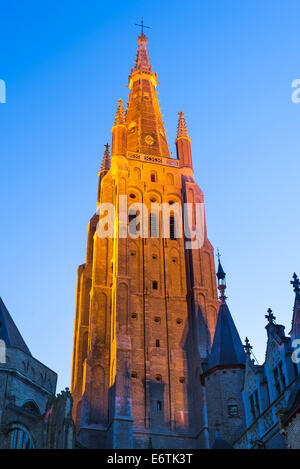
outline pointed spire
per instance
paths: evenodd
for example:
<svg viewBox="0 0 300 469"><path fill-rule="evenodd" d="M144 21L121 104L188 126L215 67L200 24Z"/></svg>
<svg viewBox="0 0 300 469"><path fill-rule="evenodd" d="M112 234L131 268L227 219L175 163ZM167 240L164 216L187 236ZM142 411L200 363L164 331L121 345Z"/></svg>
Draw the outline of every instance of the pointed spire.
<svg viewBox="0 0 300 469"><path fill-rule="evenodd" d="M239 335L226 302L225 290L226 286L225 273L220 262L220 255L218 251L219 264L217 273L218 281L218 285L221 295L220 297L221 301L215 333L211 351L208 359L208 363L205 372L217 367L243 365L245 365L246 359L246 355Z"/></svg>
<svg viewBox="0 0 300 469"><path fill-rule="evenodd" d="M147 48L147 39L144 33L142 32L139 37L138 40L138 47L136 59L135 64L134 71L139 70L148 72L152 72L152 68L150 64Z"/></svg>
<svg viewBox="0 0 300 469"><path fill-rule="evenodd" d="M184 117L184 113L181 111L177 114L179 114L179 117L177 131L177 138L185 137L189 138L186 122Z"/></svg>
<svg viewBox="0 0 300 469"><path fill-rule="evenodd" d="M116 112L115 121L114 125L125 125L125 117L124 112L123 103L122 99L119 99L118 102L118 107Z"/></svg>
<svg viewBox="0 0 300 469"><path fill-rule="evenodd" d="M130 88L130 92L126 111L127 139L127 151L147 155L170 158L170 153L158 98L156 90L157 84L157 74L153 72L150 64L146 45L147 39L143 32L139 37L138 42L138 50L134 68L131 70L128 87Z"/></svg>
<svg viewBox="0 0 300 469"><path fill-rule="evenodd" d="M205 372L217 367L230 366L245 365L246 359L244 348L228 307L225 301L223 301L220 306L216 328L211 353L208 359L208 363Z"/></svg>
<svg viewBox="0 0 300 469"><path fill-rule="evenodd" d="M109 170L111 166L110 153L109 149L109 145L107 142L105 145L105 150L103 154L102 162L101 167L101 171L104 170Z"/></svg>
<svg viewBox="0 0 300 469"><path fill-rule="evenodd" d="M7 347L9 346L18 348L30 356L31 354L17 327L9 313L6 307L1 298L0 299L0 339L4 341Z"/></svg>
<svg viewBox="0 0 300 469"><path fill-rule="evenodd" d="M223 269L220 260L220 258L219 249L217 254L218 260L218 270L216 276L217 274L218 284L218 288L220 292L220 300L224 303L227 297L225 296L226 284L226 275Z"/></svg>

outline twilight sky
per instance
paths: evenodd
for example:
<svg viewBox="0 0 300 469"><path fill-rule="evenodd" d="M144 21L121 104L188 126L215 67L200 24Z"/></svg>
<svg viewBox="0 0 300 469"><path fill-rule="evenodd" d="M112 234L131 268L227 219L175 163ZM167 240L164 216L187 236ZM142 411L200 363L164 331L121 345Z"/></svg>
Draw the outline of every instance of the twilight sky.
<svg viewBox="0 0 300 469"><path fill-rule="evenodd" d="M0 79L6 80L7 104L0 104L0 147L1 169L0 200L1 219L0 242L0 295L12 315L33 355L59 374L58 390L70 384L70 377L77 266L85 261L87 225L95 210L97 191L97 175L105 143L110 140L117 99L127 99L128 74L134 62L139 31L134 25L143 16L152 29L146 31L151 62L161 84L158 88L160 101L173 156L178 112L184 110L192 142L195 178L204 192L209 237L215 248L219 247L227 277L228 304L242 339L249 337L259 362L264 361L266 310L271 307L279 323L290 329L294 296L289 282L295 270L300 275L299 231L300 105L292 102L292 81L300 77L300 0L255 0L147 1L107 2L97 0L73 1L10 0L1 2L0 27Z"/></svg>

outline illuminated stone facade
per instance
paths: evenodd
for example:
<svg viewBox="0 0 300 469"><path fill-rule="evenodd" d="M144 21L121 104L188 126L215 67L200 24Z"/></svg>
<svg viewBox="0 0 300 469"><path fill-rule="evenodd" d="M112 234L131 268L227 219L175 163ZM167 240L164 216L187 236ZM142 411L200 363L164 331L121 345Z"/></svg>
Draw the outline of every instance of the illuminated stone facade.
<svg viewBox="0 0 300 469"><path fill-rule="evenodd" d="M100 238L96 233L99 216L95 214L89 224L86 263L78 268L71 392L74 400L74 419L79 443L86 447L103 448L203 448L208 446L208 437L204 390L201 384L202 361L208 354L215 329L219 305L217 294L213 249L204 230L204 243L200 249L187 249L184 237L166 238L162 237L162 216L160 212L156 219L156 228L160 228L158 237L136 238L119 236L128 229L128 219L117 217L115 224L115 237ZM156 92L157 78L149 62L146 37L142 33L138 40L137 58L129 79L130 94L126 112L120 99L112 132L112 155L106 145L102 166L99 173L98 210L104 202L113 204L118 214L120 196L127 196L128 207L142 202L150 211L150 203L164 203L172 209L172 204L203 203L203 194L194 179L191 152L191 144L183 114L180 113L176 143L177 158L171 158Z"/></svg>

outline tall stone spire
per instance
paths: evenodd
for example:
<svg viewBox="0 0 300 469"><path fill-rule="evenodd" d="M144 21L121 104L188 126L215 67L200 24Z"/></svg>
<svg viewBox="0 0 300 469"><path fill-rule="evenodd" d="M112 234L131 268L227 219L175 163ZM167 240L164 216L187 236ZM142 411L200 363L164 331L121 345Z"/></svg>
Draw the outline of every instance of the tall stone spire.
<svg viewBox="0 0 300 469"><path fill-rule="evenodd" d="M193 169L192 159L191 146L191 140L188 133L186 122L184 117L184 113L182 111L178 112L179 116L177 131L177 137L175 142L177 151L177 157L180 163L180 168L188 168Z"/></svg>
<svg viewBox="0 0 300 469"><path fill-rule="evenodd" d="M153 156L170 158L170 154L158 99L156 91L157 81L157 76L152 70L149 60L147 49L147 39L143 32L138 39L138 46L137 55L134 68L132 68L128 86L130 90L128 105L126 115L127 137L127 151L134 153L140 153Z"/></svg>
<svg viewBox="0 0 300 469"><path fill-rule="evenodd" d="M156 91L157 77L151 68L146 48L146 39L143 34L139 37L137 59L129 78L129 100L125 114L121 100L116 107L116 117L112 126L111 170L100 170L101 181L96 215L89 222L86 263L78 268L72 380L72 392L78 439L85 447L123 448L156 446L176 448L183 434L187 447L206 447L205 398L199 377L202 360L206 358L215 329L219 304L217 292L213 249L208 239L205 222L203 241L187 243L180 237L181 215L172 204L183 201L191 204L193 216L197 226L197 204L203 203L203 193L191 176L191 168L180 167L178 160L171 160ZM159 202L162 197L170 206L170 238L166 239L164 229L165 220L156 213L150 219L147 240L143 235L147 233L139 222L142 236L135 237L139 230L136 222L135 230L131 230L130 222L134 209L137 219L138 203L143 202L150 216L152 202ZM115 208L115 219L105 222L106 203ZM189 137L181 136L177 141L189 144Z"/></svg>

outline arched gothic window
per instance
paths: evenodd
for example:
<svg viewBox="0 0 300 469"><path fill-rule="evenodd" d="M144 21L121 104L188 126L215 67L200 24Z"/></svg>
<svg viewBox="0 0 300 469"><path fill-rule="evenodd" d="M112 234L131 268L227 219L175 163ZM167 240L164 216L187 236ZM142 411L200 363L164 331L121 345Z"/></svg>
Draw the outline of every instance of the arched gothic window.
<svg viewBox="0 0 300 469"><path fill-rule="evenodd" d="M10 448L13 449L33 449L33 445L30 436L27 432L22 429L18 428L14 429L10 432Z"/></svg>

